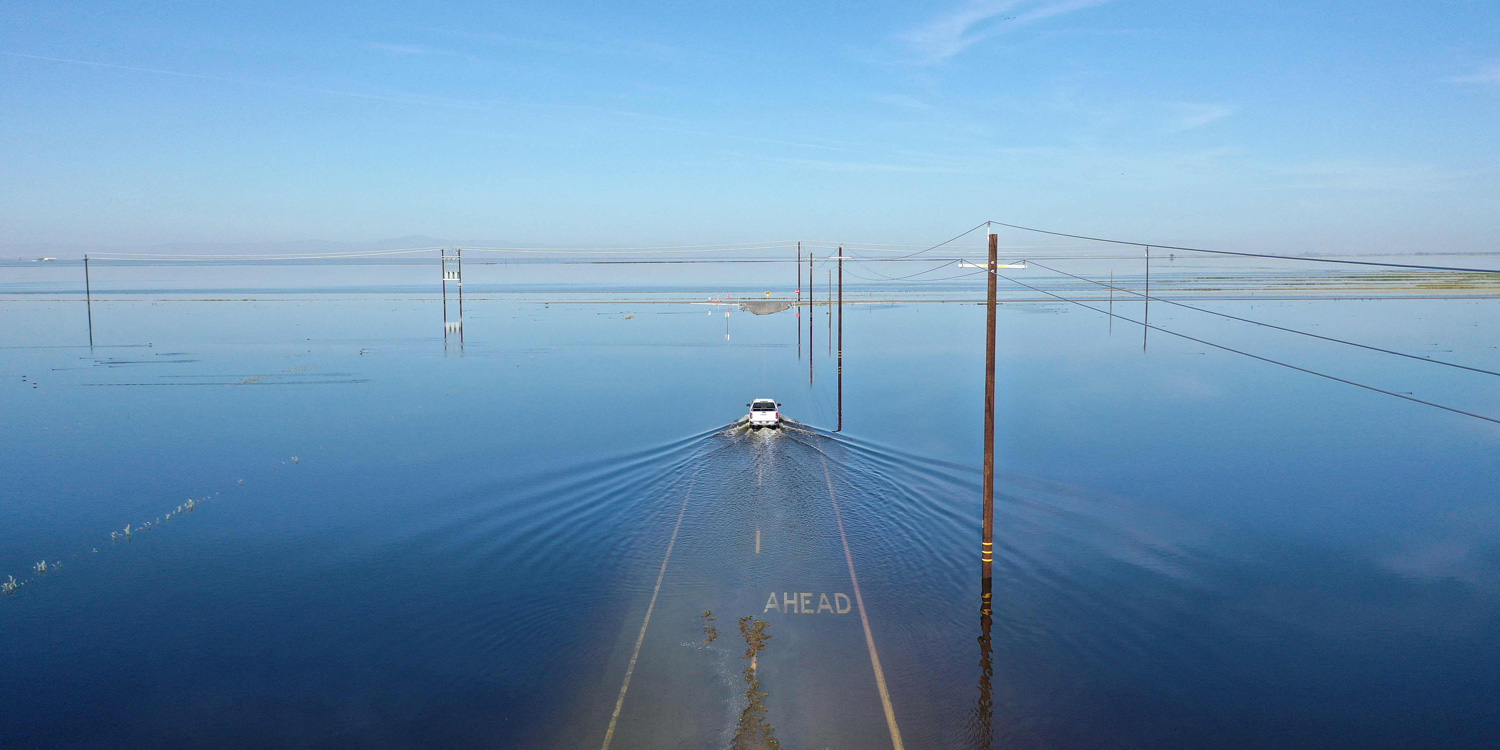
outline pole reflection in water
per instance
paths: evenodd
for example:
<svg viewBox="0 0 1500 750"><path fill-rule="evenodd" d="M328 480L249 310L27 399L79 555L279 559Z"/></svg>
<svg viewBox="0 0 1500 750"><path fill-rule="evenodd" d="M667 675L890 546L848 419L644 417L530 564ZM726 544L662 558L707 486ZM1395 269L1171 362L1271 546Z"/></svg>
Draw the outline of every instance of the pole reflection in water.
<svg viewBox="0 0 1500 750"><path fill-rule="evenodd" d="M992 689L993 670L991 633L992 629L992 602L991 579L985 578L982 583L982 591L980 617L980 635L978 639L980 650L980 674L973 726L974 736L974 747L987 750L993 746L993 709L994 705Z"/></svg>
<svg viewBox="0 0 1500 750"><path fill-rule="evenodd" d="M85 253L84 261L86 292L86 305L88 324L89 345L92 352L94 344L94 339L92 327L91 294L91 287L89 269L89 256Z"/></svg>
<svg viewBox="0 0 1500 750"><path fill-rule="evenodd" d="M808 320L809 324L808 342L809 381L810 387L814 381L814 338L815 284L813 274L813 254L810 250L808 257L809 310Z"/></svg>
<svg viewBox="0 0 1500 750"><path fill-rule="evenodd" d="M440 267L442 279L442 300L444 331L444 347L445 355L456 353L462 357L464 344L462 279L461 250L455 250L455 254L449 255L445 249L440 249ZM448 306L447 289L449 280L456 284L458 296L458 317L456 321L450 321L448 317ZM456 350L452 348L456 344Z"/></svg>

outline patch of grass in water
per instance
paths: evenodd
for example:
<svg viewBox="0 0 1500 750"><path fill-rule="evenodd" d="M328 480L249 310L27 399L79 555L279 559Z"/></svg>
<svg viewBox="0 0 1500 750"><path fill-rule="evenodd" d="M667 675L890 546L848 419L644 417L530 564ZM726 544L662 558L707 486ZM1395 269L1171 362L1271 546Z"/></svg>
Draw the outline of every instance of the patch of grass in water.
<svg viewBox="0 0 1500 750"><path fill-rule="evenodd" d="M765 630L769 623L747 615L739 619L739 629L747 644L745 658L751 661L751 666L744 671L747 687L747 704L738 723L731 747L735 750L780 750L780 745L774 734L774 728L766 718L768 710L764 700L769 694L761 690L757 677L756 658L771 637Z"/></svg>

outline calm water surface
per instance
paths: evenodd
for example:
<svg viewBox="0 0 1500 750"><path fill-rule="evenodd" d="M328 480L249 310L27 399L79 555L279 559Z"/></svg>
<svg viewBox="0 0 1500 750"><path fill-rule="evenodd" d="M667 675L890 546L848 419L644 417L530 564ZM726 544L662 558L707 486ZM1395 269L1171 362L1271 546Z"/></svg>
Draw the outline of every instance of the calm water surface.
<svg viewBox="0 0 1500 750"><path fill-rule="evenodd" d="M0 298L0 422L0 574L25 583L0 601L0 747L724 747L774 738L789 748L933 747L1042 747L1496 747L1500 730L1500 427L1159 335L1142 344L1141 328L1062 304L1003 304L999 319L996 565L992 676L985 693L980 665L979 520L984 308L957 304L856 305L844 319L843 432L824 311L757 316L705 305L521 300L492 295L466 300L464 342L445 341L438 303L393 293L204 302L201 295L131 294L95 301L92 351L80 303L37 294ZM1497 370L1495 299L1205 302L1214 309ZM1359 351L1153 305L1152 323L1472 411L1500 414L1500 379ZM750 397L776 397L797 426L769 435L735 427ZM751 668L740 621L767 636Z"/></svg>

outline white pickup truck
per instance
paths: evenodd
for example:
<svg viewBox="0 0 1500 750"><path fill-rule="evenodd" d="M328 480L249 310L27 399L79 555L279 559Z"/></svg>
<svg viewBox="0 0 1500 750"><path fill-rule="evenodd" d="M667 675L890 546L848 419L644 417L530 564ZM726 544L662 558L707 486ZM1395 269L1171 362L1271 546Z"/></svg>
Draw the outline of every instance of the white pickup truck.
<svg viewBox="0 0 1500 750"><path fill-rule="evenodd" d="M748 420L748 425L753 428L769 427L776 428L780 426L781 422L779 411L779 404L772 399L758 398L749 403L750 410Z"/></svg>

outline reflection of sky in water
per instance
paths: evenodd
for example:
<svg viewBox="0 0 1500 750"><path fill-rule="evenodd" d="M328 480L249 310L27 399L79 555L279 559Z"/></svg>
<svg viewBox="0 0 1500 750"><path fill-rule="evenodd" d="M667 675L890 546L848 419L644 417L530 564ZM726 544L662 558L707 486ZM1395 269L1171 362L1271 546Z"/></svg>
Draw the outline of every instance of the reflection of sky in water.
<svg viewBox="0 0 1500 750"><path fill-rule="evenodd" d="M826 448L897 715L909 747L954 746L965 739L977 681L977 524L984 308L971 305L856 306L845 321L844 437L718 435L752 396L777 397L788 416L821 429L837 421L825 317L817 312L813 387L792 314L731 314L727 342L722 306L466 302L464 348L444 347L436 303L384 297L192 303L147 295L95 303L96 351L87 350L79 305L31 298L4 300L0 385L6 406L0 463L8 532L0 536L0 574L32 581L0 604L7 744L293 744L596 745L601 739L685 492L704 493L687 511L621 722L620 747L638 746L685 707L706 707L678 729L717 741L732 732L744 699L736 618L762 612L767 588L840 591L842 555L818 546L830 527L817 444ZM1494 745L1500 657L1492 634L1500 623L1500 430L1491 425L1153 334L1143 356L1139 328L1067 305L1004 305L999 322L995 732L1004 746ZM858 630L771 616L761 682L777 737L789 747L828 741L835 726L884 728ZM1202 302L1227 312L1496 370L1495 300ZM1153 304L1152 323L1480 413L1500 414L1500 391L1490 377L1348 349ZM738 545L753 525L799 541L795 551L757 558ZM209 498L196 510L112 544L109 533L162 516L190 498ZM721 639L702 645L702 610L718 614ZM43 577L30 569L41 558L63 563Z"/></svg>

